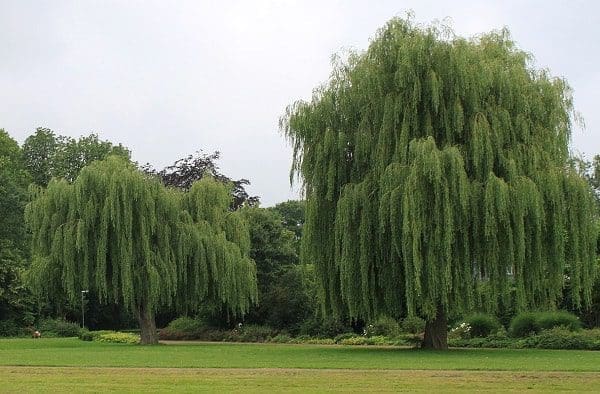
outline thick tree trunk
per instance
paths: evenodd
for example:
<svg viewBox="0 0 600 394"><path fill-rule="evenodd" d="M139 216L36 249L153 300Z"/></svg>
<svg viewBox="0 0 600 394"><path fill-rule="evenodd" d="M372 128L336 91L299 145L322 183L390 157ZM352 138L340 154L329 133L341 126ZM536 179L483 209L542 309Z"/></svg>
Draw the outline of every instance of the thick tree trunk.
<svg viewBox="0 0 600 394"><path fill-rule="evenodd" d="M156 329L156 325L155 321L154 312L145 305L141 305L136 312L137 317L139 324L141 332L141 345L147 345L158 344L158 337Z"/></svg>
<svg viewBox="0 0 600 394"><path fill-rule="evenodd" d="M448 350L447 335L447 319L445 311L439 306L435 319L431 321L426 322L424 337L421 348L425 349L440 350Z"/></svg>

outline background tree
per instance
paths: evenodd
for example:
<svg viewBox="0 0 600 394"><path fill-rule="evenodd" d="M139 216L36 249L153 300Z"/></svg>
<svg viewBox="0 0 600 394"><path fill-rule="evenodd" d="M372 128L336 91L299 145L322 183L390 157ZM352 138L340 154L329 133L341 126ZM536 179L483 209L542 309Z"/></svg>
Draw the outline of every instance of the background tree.
<svg viewBox="0 0 600 394"><path fill-rule="evenodd" d="M565 309L569 309L578 314L582 322L589 327L600 327L600 274L597 274L592 293L592 303L583 309L573 308L571 301L571 289L568 281L564 289L565 295L562 306ZM573 162L574 166L582 177L587 180L595 198L597 210L600 213L600 155L595 155L590 162L580 157L574 157ZM600 257L600 221L597 221L598 233L597 243L596 252ZM600 260L598 260L598 265L597 272L600 272Z"/></svg>
<svg viewBox="0 0 600 394"><path fill-rule="evenodd" d="M22 152L16 141L9 136L4 130L0 128L0 335L17 335L19 328L32 323L30 295L23 286L21 275L26 266L29 246L23 216L23 212L27 199L27 187L31 179L23 164Z"/></svg>
<svg viewBox="0 0 600 394"><path fill-rule="evenodd" d="M420 315L427 319L423 347L447 348L446 316L450 312L464 312L475 309L494 310L514 286L516 309L552 307L561 300L565 272L568 268L574 305L590 304L596 254L595 206L587 184L569 165L568 144L571 132L572 102L568 84L532 67L530 56L516 48L506 31L487 34L471 40L455 37L445 28L415 26L408 20L393 19L379 32L364 54L351 54L348 61L337 63L328 83L315 90L311 102L299 101L289 107L280 124L295 148L292 173L301 176L307 203L303 240L303 258L316 264L326 310L339 314L346 311L353 317Z"/></svg>
<svg viewBox="0 0 600 394"><path fill-rule="evenodd" d="M250 245L247 227L239 213L228 211L231 201L230 193L226 186L209 178L197 182L185 193L165 188L157 180L147 177L122 158L110 157L104 161L95 162L84 169L72 184L62 180L51 180L47 189L38 191L35 199L26 207L26 219L33 234L33 262L27 278L37 295L43 295L51 299L65 295L74 303L78 300L82 289L91 289L102 303L113 302L121 304L136 315L140 324L142 343L157 343L154 313L162 306L174 307L184 313L197 309L205 302L214 301L226 305L233 314L244 314L256 299L256 277L255 266L248 256Z"/></svg>
<svg viewBox="0 0 600 394"><path fill-rule="evenodd" d="M38 128L35 133L27 138L23 145L23 155L26 168L31 173L34 183L40 186L46 186L52 177L65 179L69 182L73 182L83 167L97 160L101 160L110 155L115 155L130 159L130 151L120 144L114 145L108 141L100 140L96 133L76 139L69 137L57 135L51 130L46 128Z"/></svg>
<svg viewBox="0 0 600 394"><path fill-rule="evenodd" d="M302 236L302 231L305 219L305 201L290 200L279 203L270 209L280 214L283 220L284 227L295 234L295 246L297 254L299 255L300 249L300 244Z"/></svg>
<svg viewBox="0 0 600 394"><path fill-rule="evenodd" d="M249 226L251 247L249 256L256 262L257 270L257 280L260 303L252 308L245 320L250 323L270 325L277 328L290 328L290 326L295 325L304 317L305 299L302 288L301 277L289 272L300 262L294 245L295 235L284 227L282 217L277 213L269 209L254 207L241 210Z"/></svg>
<svg viewBox="0 0 600 394"><path fill-rule="evenodd" d="M34 183L41 186L46 186L52 177L53 159L56 152L58 143L57 138L52 130L45 128L37 128L35 133L26 139L23 145L23 150L24 164L31 175Z"/></svg>
<svg viewBox="0 0 600 394"><path fill-rule="evenodd" d="M250 206L258 206L259 200L258 196L250 196L244 188L251 183L246 179L233 180L221 173L216 163L220 156L218 151L211 154L205 154L199 151L194 155L190 155L182 159L177 160L174 164L159 171L155 170L149 163L141 168L145 172L159 177L165 186L173 187L188 191L193 183L208 175L222 183L232 185L232 192L233 200L230 209L235 210L245 205Z"/></svg>

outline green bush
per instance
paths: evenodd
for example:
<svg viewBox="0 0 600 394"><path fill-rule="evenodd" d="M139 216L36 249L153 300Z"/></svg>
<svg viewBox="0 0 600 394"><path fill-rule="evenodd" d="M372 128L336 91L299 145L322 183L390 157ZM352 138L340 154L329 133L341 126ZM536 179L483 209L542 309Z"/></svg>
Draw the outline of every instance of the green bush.
<svg viewBox="0 0 600 394"><path fill-rule="evenodd" d="M24 336L29 332L25 329L16 321L11 319L5 320L0 320L0 337L11 337Z"/></svg>
<svg viewBox="0 0 600 394"><path fill-rule="evenodd" d="M376 336L369 337L363 336L355 336L347 338L341 339L338 344L345 345L391 345L392 341L385 337L380 335Z"/></svg>
<svg viewBox="0 0 600 394"><path fill-rule="evenodd" d="M465 319L465 321L470 327L470 337L486 337L495 332L500 328L500 324L495 317L485 314L481 313L477 313L470 316Z"/></svg>
<svg viewBox="0 0 600 394"><path fill-rule="evenodd" d="M244 325L229 332L225 339L228 341L237 342L265 342L278 334L277 330L267 326L253 325Z"/></svg>
<svg viewBox="0 0 600 394"><path fill-rule="evenodd" d="M466 322L461 322L461 323L456 326L457 327L452 328L448 334L448 338L451 339L467 339L471 338L471 326Z"/></svg>
<svg viewBox="0 0 600 394"><path fill-rule="evenodd" d="M496 334L485 338L479 338L463 339L461 338L449 339L449 346L454 347L500 348L529 348L552 349L600 350L600 330L583 330L574 332L564 327L556 327L554 328L540 331L540 333L523 338L511 338Z"/></svg>
<svg viewBox="0 0 600 394"><path fill-rule="evenodd" d="M352 331L352 328L343 322L335 319L329 318L322 320L315 317L307 320L303 322L299 330L301 335L317 336L323 338L334 338L336 335Z"/></svg>
<svg viewBox="0 0 600 394"><path fill-rule="evenodd" d="M354 336L352 337L347 338L340 340L339 344L343 345L365 345L367 344L367 340L368 338L364 336Z"/></svg>
<svg viewBox="0 0 600 394"><path fill-rule="evenodd" d="M551 329L557 327L563 327L571 331L576 331L581 329L581 323L578 318L574 314L564 311L554 311L552 312L541 312L537 314L540 328L544 330Z"/></svg>
<svg viewBox="0 0 600 394"><path fill-rule="evenodd" d="M449 339L447 344L451 347L459 347L482 348L521 348L525 346L519 343L523 340L517 340L509 338L502 338L486 337L488 338L476 337L478 338L465 339L461 338Z"/></svg>
<svg viewBox="0 0 600 394"><path fill-rule="evenodd" d="M303 342L303 343L307 344L326 345L331 345L335 344L335 341L333 339L329 338L309 338L309 339Z"/></svg>
<svg viewBox="0 0 600 394"><path fill-rule="evenodd" d="M300 344L305 343L311 339L312 337L308 335L300 335L296 337L291 339L290 343L296 344Z"/></svg>
<svg viewBox="0 0 600 394"><path fill-rule="evenodd" d="M82 330L79 334L79 339L86 341L90 341L110 343L121 343L136 344L140 342L140 337L138 334L123 332L119 332L108 330L90 331L86 330Z"/></svg>
<svg viewBox="0 0 600 394"><path fill-rule="evenodd" d="M377 336L367 337L366 344L369 345L389 345L390 341L384 336L380 335L375 335Z"/></svg>
<svg viewBox="0 0 600 394"><path fill-rule="evenodd" d="M94 335L90 331L86 329L81 329L83 330L80 330L78 337L80 340L87 341L93 341Z"/></svg>
<svg viewBox="0 0 600 394"><path fill-rule="evenodd" d="M171 329L180 331L193 333L194 332L201 330L204 326L201 321L187 316L183 316L176 319L170 322L167 327Z"/></svg>
<svg viewBox="0 0 600 394"><path fill-rule="evenodd" d="M189 317L179 317L169 323L167 327L159 331L159 338L165 340L185 340L204 339L205 334L209 329L202 320Z"/></svg>
<svg viewBox="0 0 600 394"><path fill-rule="evenodd" d="M397 321L389 317L385 316L381 316L369 324L365 328L365 333L367 337L377 336L381 336L394 337L400 334L400 327Z"/></svg>
<svg viewBox="0 0 600 394"><path fill-rule="evenodd" d="M581 323L575 315L564 311L557 311L553 312L526 312L518 314L511 322L510 331L511 336L516 337L526 337L531 335L541 333L539 331L551 329L557 327L563 327L571 331L575 331L581 329Z"/></svg>
<svg viewBox="0 0 600 394"><path fill-rule="evenodd" d="M563 327L557 327L545 330L544 330L538 335L532 336L525 339L526 347L548 349L567 349L590 350L600 350L599 342L593 338L580 332L574 332L567 328Z"/></svg>
<svg viewBox="0 0 600 394"><path fill-rule="evenodd" d="M335 335L334 342L339 344L342 340L358 336L356 334L352 332L347 332L349 333L343 333L336 336Z"/></svg>
<svg viewBox="0 0 600 394"><path fill-rule="evenodd" d="M269 342L276 343L292 343L293 339L292 337L291 337L287 334L281 334L281 333L269 339Z"/></svg>
<svg viewBox="0 0 600 394"><path fill-rule="evenodd" d="M510 336L520 338L536 334L541 330L538 319L535 312L523 312L515 316L511 322L509 330Z"/></svg>
<svg viewBox="0 0 600 394"><path fill-rule="evenodd" d="M77 323L70 322L60 319L46 319L41 322L39 326L39 330L43 336L48 337L78 337L81 329Z"/></svg>
<svg viewBox="0 0 600 394"><path fill-rule="evenodd" d="M415 316L409 316L402 320L401 328L402 332L413 334L418 334L424 332L426 322L422 318Z"/></svg>
<svg viewBox="0 0 600 394"><path fill-rule="evenodd" d="M104 333L99 335L95 341L99 342L112 343L137 344L138 344L140 340L140 336L135 334L130 333L116 332L110 332L108 333Z"/></svg>

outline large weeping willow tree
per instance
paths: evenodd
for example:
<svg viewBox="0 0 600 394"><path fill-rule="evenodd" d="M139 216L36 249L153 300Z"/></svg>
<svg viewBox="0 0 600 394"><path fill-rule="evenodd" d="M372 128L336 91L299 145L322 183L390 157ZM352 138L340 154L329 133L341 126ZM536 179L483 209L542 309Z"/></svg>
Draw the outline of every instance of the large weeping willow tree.
<svg viewBox="0 0 600 394"><path fill-rule="evenodd" d="M303 241L303 259L314 262L318 268L325 311L369 319L381 313L394 316L421 315L427 319L424 347L446 348L446 315L479 309L490 311L514 301L519 309L556 306L568 279L576 306L590 301L595 255L595 213L589 187L569 166L569 144L573 114L571 92L564 80L550 77L546 71L532 68L530 56L516 48L505 30L469 40L456 37L445 28L417 26L407 20L393 19L378 33L366 52L350 55L349 59L336 65L329 81L315 91L311 101L298 101L289 107L280 125L294 147L292 175L301 177L308 206Z"/></svg>
<svg viewBox="0 0 600 394"><path fill-rule="evenodd" d="M249 258L250 240L247 226L238 212L229 212L231 196L226 186L209 178L197 182L186 193L165 188L159 181L143 174L132 165L117 156L85 167L72 185L63 180L52 180L46 189L39 189L34 199L26 208L26 220L33 234L33 261L29 274L30 283L35 291L52 299L64 297L76 302L82 289L91 289L101 301L121 304L136 315L140 324L142 343L157 343L154 315L158 308L166 306L182 312L192 311L208 300L224 305L234 314L244 314L257 297L255 263Z"/></svg>

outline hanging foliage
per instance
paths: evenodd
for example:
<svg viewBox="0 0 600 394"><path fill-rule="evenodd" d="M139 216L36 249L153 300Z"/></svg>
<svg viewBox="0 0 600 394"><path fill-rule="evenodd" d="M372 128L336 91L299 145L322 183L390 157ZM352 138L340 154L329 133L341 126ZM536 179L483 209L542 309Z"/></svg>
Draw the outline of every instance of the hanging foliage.
<svg viewBox="0 0 600 394"><path fill-rule="evenodd" d="M209 178L196 182L187 193L166 188L157 180L143 174L132 165L116 156L86 167L71 185L63 180L52 180L46 189L37 189L32 202L26 207L26 220L33 234L33 261L29 275L30 282L38 294L53 297L63 292L72 301L76 301L83 289L93 289L102 302L120 303L139 317L143 338L155 343L154 312L161 306L174 307L180 311L196 310L204 301L214 300L227 306L233 314L243 314L256 299L256 278L254 262L248 257L249 247L248 229L238 213L228 211L232 196L226 186Z"/></svg>
<svg viewBox="0 0 600 394"><path fill-rule="evenodd" d="M365 53L352 54L347 61L336 65L328 83L314 91L311 101L299 101L288 107L279 124L293 146L292 178L300 177L307 202L302 259L315 263L321 280L321 295L326 310L369 319L382 313L394 316L418 314L432 321L442 313L485 309L492 312L501 301L507 302L510 289L515 288L518 309L557 305L568 272L576 304L589 303L595 257L595 212L590 189L569 165L569 143L573 115L571 93L567 83L532 67L530 55L517 49L505 29L468 40L453 35L446 27L418 27L409 20L393 19L379 32Z"/></svg>

